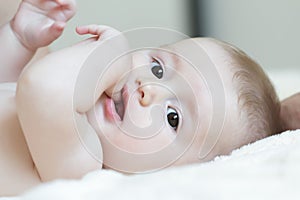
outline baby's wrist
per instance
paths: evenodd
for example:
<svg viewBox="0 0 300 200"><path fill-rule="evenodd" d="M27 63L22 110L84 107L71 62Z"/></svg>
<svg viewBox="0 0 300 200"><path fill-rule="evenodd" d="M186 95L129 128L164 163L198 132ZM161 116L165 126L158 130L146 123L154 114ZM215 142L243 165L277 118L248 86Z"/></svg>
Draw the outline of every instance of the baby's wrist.
<svg viewBox="0 0 300 200"><path fill-rule="evenodd" d="M15 27L14 20L11 20L8 24L8 29L9 27L10 31L15 39L23 49L30 53L35 53L37 49L36 47L30 47L27 45L26 44L22 39L21 34L19 34Z"/></svg>

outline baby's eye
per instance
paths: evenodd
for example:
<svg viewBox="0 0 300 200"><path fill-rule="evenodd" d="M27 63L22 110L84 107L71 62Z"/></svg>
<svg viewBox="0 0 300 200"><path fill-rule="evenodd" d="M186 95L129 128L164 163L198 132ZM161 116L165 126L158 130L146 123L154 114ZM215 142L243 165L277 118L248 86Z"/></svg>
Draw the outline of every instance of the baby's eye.
<svg viewBox="0 0 300 200"><path fill-rule="evenodd" d="M170 107L168 107L167 110L167 119L170 126L176 131L179 123L179 116L176 110Z"/></svg>
<svg viewBox="0 0 300 200"><path fill-rule="evenodd" d="M163 71L164 73L162 65L157 60L153 59L153 61L151 63L151 70L154 76L158 78L159 79L161 79L163 76Z"/></svg>

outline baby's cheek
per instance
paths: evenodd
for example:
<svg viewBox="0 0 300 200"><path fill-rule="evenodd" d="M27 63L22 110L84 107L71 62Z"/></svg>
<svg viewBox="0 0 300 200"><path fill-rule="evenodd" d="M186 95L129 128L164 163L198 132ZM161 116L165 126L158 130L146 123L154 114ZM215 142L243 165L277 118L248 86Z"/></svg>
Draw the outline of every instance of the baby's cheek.
<svg viewBox="0 0 300 200"><path fill-rule="evenodd" d="M105 148L104 151L110 151L116 148L121 151L122 151L134 154L147 154L160 151L169 145L173 142L173 138L169 137L168 134L162 132L152 137L146 139L141 137L141 138L136 137L131 135L125 131L118 129L111 129L109 133L105 135L100 136L100 140L106 143L106 145L102 146Z"/></svg>

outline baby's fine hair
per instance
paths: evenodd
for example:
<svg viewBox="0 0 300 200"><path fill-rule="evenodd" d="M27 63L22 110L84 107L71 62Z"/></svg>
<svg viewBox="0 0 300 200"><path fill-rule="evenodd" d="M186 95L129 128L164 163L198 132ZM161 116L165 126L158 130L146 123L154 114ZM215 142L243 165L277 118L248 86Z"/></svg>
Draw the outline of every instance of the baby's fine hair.
<svg viewBox="0 0 300 200"><path fill-rule="evenodd" d="M237 94L239 107L240 111L239 116L245 122L242 130L247 130L246 138L249 143L277 133L282 132L282 126L280 120L280 103L274 88L271 82L259 64L252 59L238 48L224 42L218 42L225 51L229 53L232 58L229 64L233 65L233 83Z"/></svg>

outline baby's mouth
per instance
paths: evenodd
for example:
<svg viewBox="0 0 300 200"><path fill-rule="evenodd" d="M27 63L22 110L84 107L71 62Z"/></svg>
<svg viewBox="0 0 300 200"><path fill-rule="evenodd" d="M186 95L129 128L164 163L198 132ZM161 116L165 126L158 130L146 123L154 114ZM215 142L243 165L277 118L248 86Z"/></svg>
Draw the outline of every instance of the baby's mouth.
<svg viewBox="0 0 300 200"><path fill-rule="evenodd" d="M126 99L125 95L126 91L126 87L124 86L121 91L117 94L113 95L112 99L115 105L116 112L119 116L121 120L123 120L125 111L125 104Z"/></svg>
<svg viewBox="0 0 300 200"><path fill-rule="evenodd" d="M121 120L123 120L124 114L124 105L123 101L114 101L115 106L117 114L118 114Z"/></svg>

